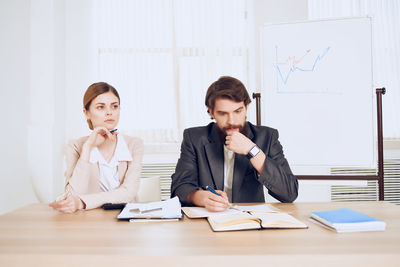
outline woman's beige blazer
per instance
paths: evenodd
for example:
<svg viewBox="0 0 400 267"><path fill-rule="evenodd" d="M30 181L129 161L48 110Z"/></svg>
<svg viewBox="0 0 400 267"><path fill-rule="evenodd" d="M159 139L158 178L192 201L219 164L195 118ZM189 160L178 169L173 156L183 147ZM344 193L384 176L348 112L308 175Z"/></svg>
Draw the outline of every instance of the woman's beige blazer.
<svg viewBox="0 0 400 267"><path fill-rule="evenodd" d="M91 209L99 207L105 203L126 203L136 201L137 194L140 181L141 167L144 147L141 139L120 134L119 133L118 138L123 137L132 156L133 160L129 162L125 161L120 161L117 168L121 185L113 191L103 192L100 191L99 175L99 168L98 163L91 163L80 158L82 147L88 136L70 141L66 147L65 156L66 154L66 170L65 174L66 182L66 189L79 196L86 205L86 209Z"/></svg>

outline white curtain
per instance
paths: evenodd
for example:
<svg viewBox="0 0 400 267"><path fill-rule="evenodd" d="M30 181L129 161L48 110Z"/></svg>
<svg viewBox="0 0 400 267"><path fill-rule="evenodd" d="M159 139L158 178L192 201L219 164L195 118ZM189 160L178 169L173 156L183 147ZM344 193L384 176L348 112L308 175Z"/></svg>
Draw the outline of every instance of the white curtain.
<svg viewBox="0 0 400 267"><path fill-rule="evenodd" d="M210 122L204 103L205 93L209 85L220 76L229 75L239 78L246 84L248 79L248 66L247 21L247 0L225 0L221 1L207 0L103 0L95 2L95 28L97 39L99 80L109 82L119 91L121 98L121 114L120 127L132 134L140 136L148 142L178 142L184 128L204 124Z"/></svg>
<svg viewBox="0 0 400 267"><path fill-rule="evenodd" d="M384 127L383 134L385 138L400 138L400 1L396 0L309 0L309 19L322 19L338 17L365 16L372 16L373 29L373 71L374 87L387 87L387 93L383 97L383 123Z"/></svg>

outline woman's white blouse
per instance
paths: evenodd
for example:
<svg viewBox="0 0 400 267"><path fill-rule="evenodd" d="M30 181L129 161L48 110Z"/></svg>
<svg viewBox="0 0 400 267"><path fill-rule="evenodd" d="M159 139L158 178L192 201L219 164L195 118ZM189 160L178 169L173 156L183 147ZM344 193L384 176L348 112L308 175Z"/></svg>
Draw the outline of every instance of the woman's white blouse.
<svg viewBox="0 0 400 267"><path fill-rule="evenodd" d="M117 143L115 151L113 156L109 163L106 162L104 158L101 154L97 147L92 148L90 155L90 162L94 163L98 162L100 178L99 176L100 190L104 192L113 190L119 187L120 185L119 177L118 173L118 169L117 169L119 161L132 161L132 156L129 151L126 143L123 137L119 138L117 135Z"/></svg>

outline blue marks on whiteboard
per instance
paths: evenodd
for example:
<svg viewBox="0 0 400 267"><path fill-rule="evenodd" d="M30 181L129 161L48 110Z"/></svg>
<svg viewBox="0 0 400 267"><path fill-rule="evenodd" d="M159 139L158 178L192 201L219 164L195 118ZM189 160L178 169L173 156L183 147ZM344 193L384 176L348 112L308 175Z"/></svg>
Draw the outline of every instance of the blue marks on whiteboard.
<svg viewBox="0 0 400 267"><path fill-rule="evenodd" d="M288 56L282 60L278 55L278 47L279 46L275 45L275 60L274 67L276 74L276 89L279 94L283 93L326 94L340 94L340 92L322 88L310 90L306 90L302 89L296 90L287 86L290 80L299 79L298 81L293 81L292 84L298 84L302 78L301 82L304 86L304 78L312 79L312 77L301 77L302 74L308 73L312 72L315 73L322 61L327 60L329 51L331 50L331 47L329 46L322 50L321 53L316 53L310 49L305 50L300 57L292 56ZM300 75L294 76L295 73ZM310 83L313 82L309 79ZM310 88L314 88L311 85Z"/></svg>

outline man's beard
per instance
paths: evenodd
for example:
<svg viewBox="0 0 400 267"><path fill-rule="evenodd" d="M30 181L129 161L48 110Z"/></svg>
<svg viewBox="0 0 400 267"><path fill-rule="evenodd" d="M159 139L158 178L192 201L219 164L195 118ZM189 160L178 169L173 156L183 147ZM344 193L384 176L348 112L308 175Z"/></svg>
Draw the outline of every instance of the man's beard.
<svg viewBox="0 0 400 267"><path fill-rule="evenodd" d="M219 131L219 134L221 142L225 144L226 137L227 135L227 131L232 128L236 128L239 129L239 132L245 135L246 135L247 132L245 126L245 122L243 125L237 124L230 124L222 129L218 127Z"/></svg>

